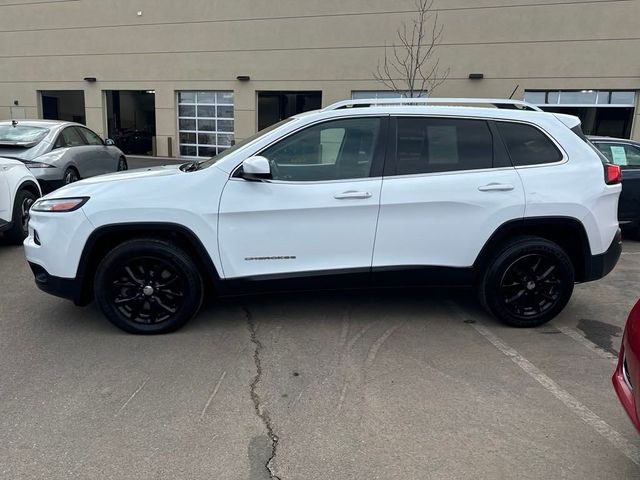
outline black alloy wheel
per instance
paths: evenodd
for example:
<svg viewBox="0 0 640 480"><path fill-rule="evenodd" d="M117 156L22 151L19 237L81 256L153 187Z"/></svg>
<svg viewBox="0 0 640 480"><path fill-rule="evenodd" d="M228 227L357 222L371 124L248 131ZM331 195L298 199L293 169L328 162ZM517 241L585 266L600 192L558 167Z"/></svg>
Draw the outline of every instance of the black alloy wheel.
<svg viewBox="0 0 640 480"><path fill-rule="evenodd" d="M105 315L113 324L130 333L145 334L167 333L178 329L188 322L197 312L203 300L203 282L199 271L192 258L178 246L163 240L149 238L131 240L117 246L106 255L97 268L94 283L94 295L99 306Z"/></svg>
<svg viewBox="0 0 640 480"><path fill-rule="evenodd" d="M514 315L525 319L543 314L555 305L562 295L563 283L557 274L558 265L554 258L540 254L527 254L515 260L506 270L502 278L500 288L506 308Z"/></svg>
<svg viewBox="0 0 640 480"><path fill-rule="evenodd" d="M541 237L529 236L521 236L513 239L503 245L488 263L479 285L479 298L484 307L492 314L506 324L517 327L534 327L544 324L559 314L569 301L573 291L575 273L573 263L564 250L555 243Z"/></svg>
<svg viewBox="0 0 640 480"><path fill-rule="evenodd" d="M185 283L180 272L169 263L161 259L150 257L140 257L131 259L112 271L111 278L111 300L116 309L125 317L132 322L144 324L158 324L177 314L183 305Z"/></svg>

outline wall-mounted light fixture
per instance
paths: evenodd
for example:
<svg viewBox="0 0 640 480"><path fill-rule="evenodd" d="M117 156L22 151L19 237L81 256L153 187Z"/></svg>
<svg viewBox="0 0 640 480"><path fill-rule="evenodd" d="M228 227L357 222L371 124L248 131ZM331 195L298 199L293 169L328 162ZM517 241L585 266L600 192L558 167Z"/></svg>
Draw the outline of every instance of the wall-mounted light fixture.
<svg viewBox="0 0 640 480"><path fill-rule="evenodd" d="M468 76L469 79L474 80L479 80L484 78L484 74L482 73L470 73Z"/></svg>
<svg viewBox="0 0 640 480"><path fill-rule="evenodd" d="M240 81L248 81L250 80L250 76L246 75L239 75L235 78Z"/></svg>
<svg viewBox="0 0 640 480"><path fill-rule="evenodd" d="M86 81L90 83L93 83L97 81L96 77L84 77L84 81Z"/></svg>

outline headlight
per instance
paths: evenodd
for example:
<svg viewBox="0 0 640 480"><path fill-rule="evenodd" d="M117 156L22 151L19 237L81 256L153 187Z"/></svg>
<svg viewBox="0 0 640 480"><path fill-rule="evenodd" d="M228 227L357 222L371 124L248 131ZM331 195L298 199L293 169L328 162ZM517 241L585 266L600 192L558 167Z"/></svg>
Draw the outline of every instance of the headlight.
<svg viewBox="0 0 640 480"><path fill-rule="evenodd" d="M38 162L25 162L25 166L30 169L43 168L57 168L54 166L49 164Z"/></svg>
<svg viewBox="0 0 640 480"><path fill-rule="evenodd" d="M43 199L42 199L35 202L31 208L31 210L41 212L70 212L78 209L86 203L89 199L89 197L78 197L76 198Z"/></svg>

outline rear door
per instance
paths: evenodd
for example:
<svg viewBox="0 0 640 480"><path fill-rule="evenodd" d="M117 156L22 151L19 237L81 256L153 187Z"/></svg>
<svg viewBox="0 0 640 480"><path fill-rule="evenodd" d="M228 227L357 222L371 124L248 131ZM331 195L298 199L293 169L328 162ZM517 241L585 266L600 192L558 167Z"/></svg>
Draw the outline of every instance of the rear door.
<svg viewBox="0 0 640 480"><path fill-rule="evenodd" d="M633 222L637 224L640 223L640 147L630 143L601 141L595 140L594 144L607 158L610 162L620 166L623 173L622 190L619 200L619 220L621 224Z"/></svg>
<svg viewBox="0 0 640 480"><path fill-rule="evenodd" d="M518 174L512 166L491 122L481 119L445 117L403 116L391 120L395 133L390 140L391 162L387 162L382 186L381 205L373 259L373 270L400 269L413 269L426 266L471 267L484 244L500 225L510 220L523 218L524 209L524 191Z"/></svg>

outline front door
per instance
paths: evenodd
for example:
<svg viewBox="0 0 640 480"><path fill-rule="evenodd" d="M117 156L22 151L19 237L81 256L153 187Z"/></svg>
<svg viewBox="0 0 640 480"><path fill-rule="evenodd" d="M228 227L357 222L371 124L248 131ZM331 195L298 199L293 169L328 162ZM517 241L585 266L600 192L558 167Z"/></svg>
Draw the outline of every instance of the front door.
<svg viewBox="0 0 640 480"><path fill-rule="evenodd" d="M225 279L264 276L309 276L329 274L368 273L371 263L381 188L381 169L384 156L384 133L387 118L366 116L327 121L306 127L268 147L258 154L269 159L273 180L259 182L247 181L234 174L224 187L219 210L219 245Z"/></svg>
<svg viewBox="0 0 640 480"><path fill-rule="evenodd" d="M485 120L418 116L395 118L391 121L396 125L395 145L389 148L396 153L388 156L396 160L386 165L381 197L381 206L373 262L374 272L392 269L416 269L416 267L470 267L485 243L501 224L509 220L522 218L524 213L524 190L518 173L510 164L504 147L496 138L489 123ZM419 275L415 280L422 282L423 278ZM421 268L419 272L428 273Z"/></svg>

